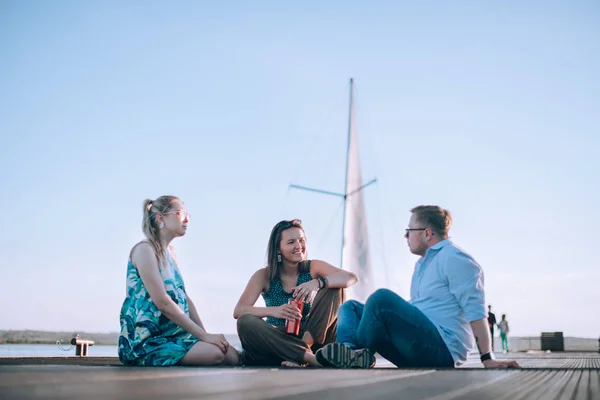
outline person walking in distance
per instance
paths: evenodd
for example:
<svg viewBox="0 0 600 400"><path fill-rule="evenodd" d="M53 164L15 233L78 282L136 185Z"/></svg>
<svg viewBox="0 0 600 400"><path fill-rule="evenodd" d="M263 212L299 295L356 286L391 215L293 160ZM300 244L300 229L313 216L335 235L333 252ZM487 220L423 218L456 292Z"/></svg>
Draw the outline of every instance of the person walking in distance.
<svg viewBox="0 0 600 400"><path fill-rule="evenodd" d="M494 313L491 310L491 305L488 305L488 319L487 317L488 324L490 331L491 337L491 341L492 353L494 350L494 327L497 323L496 317Z"/></svg>
<svg viewBox="0 0 600 400"><path fill-rule="evenodd" d="M503 353L507 353L509 350L509 343L508 339L509 327L508 322L506 319L506 314L503 314L502 317L501 321L498 323L498 327L500 331L502 346Z"/></svg>

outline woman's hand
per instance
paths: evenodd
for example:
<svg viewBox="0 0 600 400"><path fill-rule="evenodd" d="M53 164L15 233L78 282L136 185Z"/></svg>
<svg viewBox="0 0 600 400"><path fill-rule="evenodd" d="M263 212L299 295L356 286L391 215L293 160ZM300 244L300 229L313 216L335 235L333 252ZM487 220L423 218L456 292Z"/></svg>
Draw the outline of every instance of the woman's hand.
<svg viewBox="0 0 600 400"><path fill-rule="evenodd" d="M302 314L298 308L293 304L285 304L274 308L273 311L272 316L276 318L290 320L298 320L302 318Z"/></svg>
<svg viewBox="0 0 600 400"><path fill-rule="evenodd" d="M310 281L297 286L292 289L294 294L293 293L294 298L300 301L307 303L311 301L314 294L320 287L318 279L314 279Z"/></svg>
<svg viewBox="0 0 600 400"><path fill-rule="evenodd" d="M209 334L207 333L203 339L202 341L208 343L215 345L221 350L224 354L227 353L229 347L229 343L228 342L223 334Z"/></svg>

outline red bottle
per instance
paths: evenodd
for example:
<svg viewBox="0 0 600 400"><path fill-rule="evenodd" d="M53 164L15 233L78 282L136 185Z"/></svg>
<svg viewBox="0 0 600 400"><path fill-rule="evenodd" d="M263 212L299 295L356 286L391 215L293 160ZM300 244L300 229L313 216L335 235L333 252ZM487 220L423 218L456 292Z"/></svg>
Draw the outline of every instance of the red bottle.
<svg viewBox="0 0 600 400"><path fill-rule="evenodd" d="M300 324L301 320L299 319L297 320L286 320L285 331L286 333L291 335L298 336L300 332ZM288 304L293 304L297 307L300 312L301 314L304 306L304 302L300 301L297 301L293 298L289 300Z"/></svg>

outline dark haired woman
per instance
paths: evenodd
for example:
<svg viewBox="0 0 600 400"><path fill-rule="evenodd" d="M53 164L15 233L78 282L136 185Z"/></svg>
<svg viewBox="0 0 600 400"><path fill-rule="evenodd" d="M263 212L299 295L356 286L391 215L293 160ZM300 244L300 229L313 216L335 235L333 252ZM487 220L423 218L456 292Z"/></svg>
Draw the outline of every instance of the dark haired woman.
<svg viewBox="0 0 600 400"><path fill-rule="evenodd" d="M357 283L356 274L342 270L320 260L308 260L306 238L300 220L295 219L290 221L281 221L272 229L268 245L267 266L256 271L250 279L234 310L234 316L237 320L238 334L244 350L244 365L279 365L291 367L303 365L320 366L314 355L317 349L328 343L335 342L337 329L337 312L344 299L343 290ZM300 322L300 332L298 336L287 334L285 330L286 320ZM287 303L293 298L304 303L302 313L295 305ZM255 303L261 294L267 307L256 307Z"/></svg>

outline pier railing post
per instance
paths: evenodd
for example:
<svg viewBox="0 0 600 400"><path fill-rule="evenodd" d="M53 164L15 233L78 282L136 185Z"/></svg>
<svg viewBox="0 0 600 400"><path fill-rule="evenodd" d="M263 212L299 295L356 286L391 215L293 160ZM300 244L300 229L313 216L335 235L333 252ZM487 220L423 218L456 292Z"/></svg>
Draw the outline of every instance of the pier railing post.
<svg viewBox="0 0 600 400"><path fill-rule="evenodd" d="M94 342L95 341L83 339L76 337L71 340L71 344L75 346L76 348L76 356L84 357L88 356L88 348L89 346L93 346Z"/></svg>

